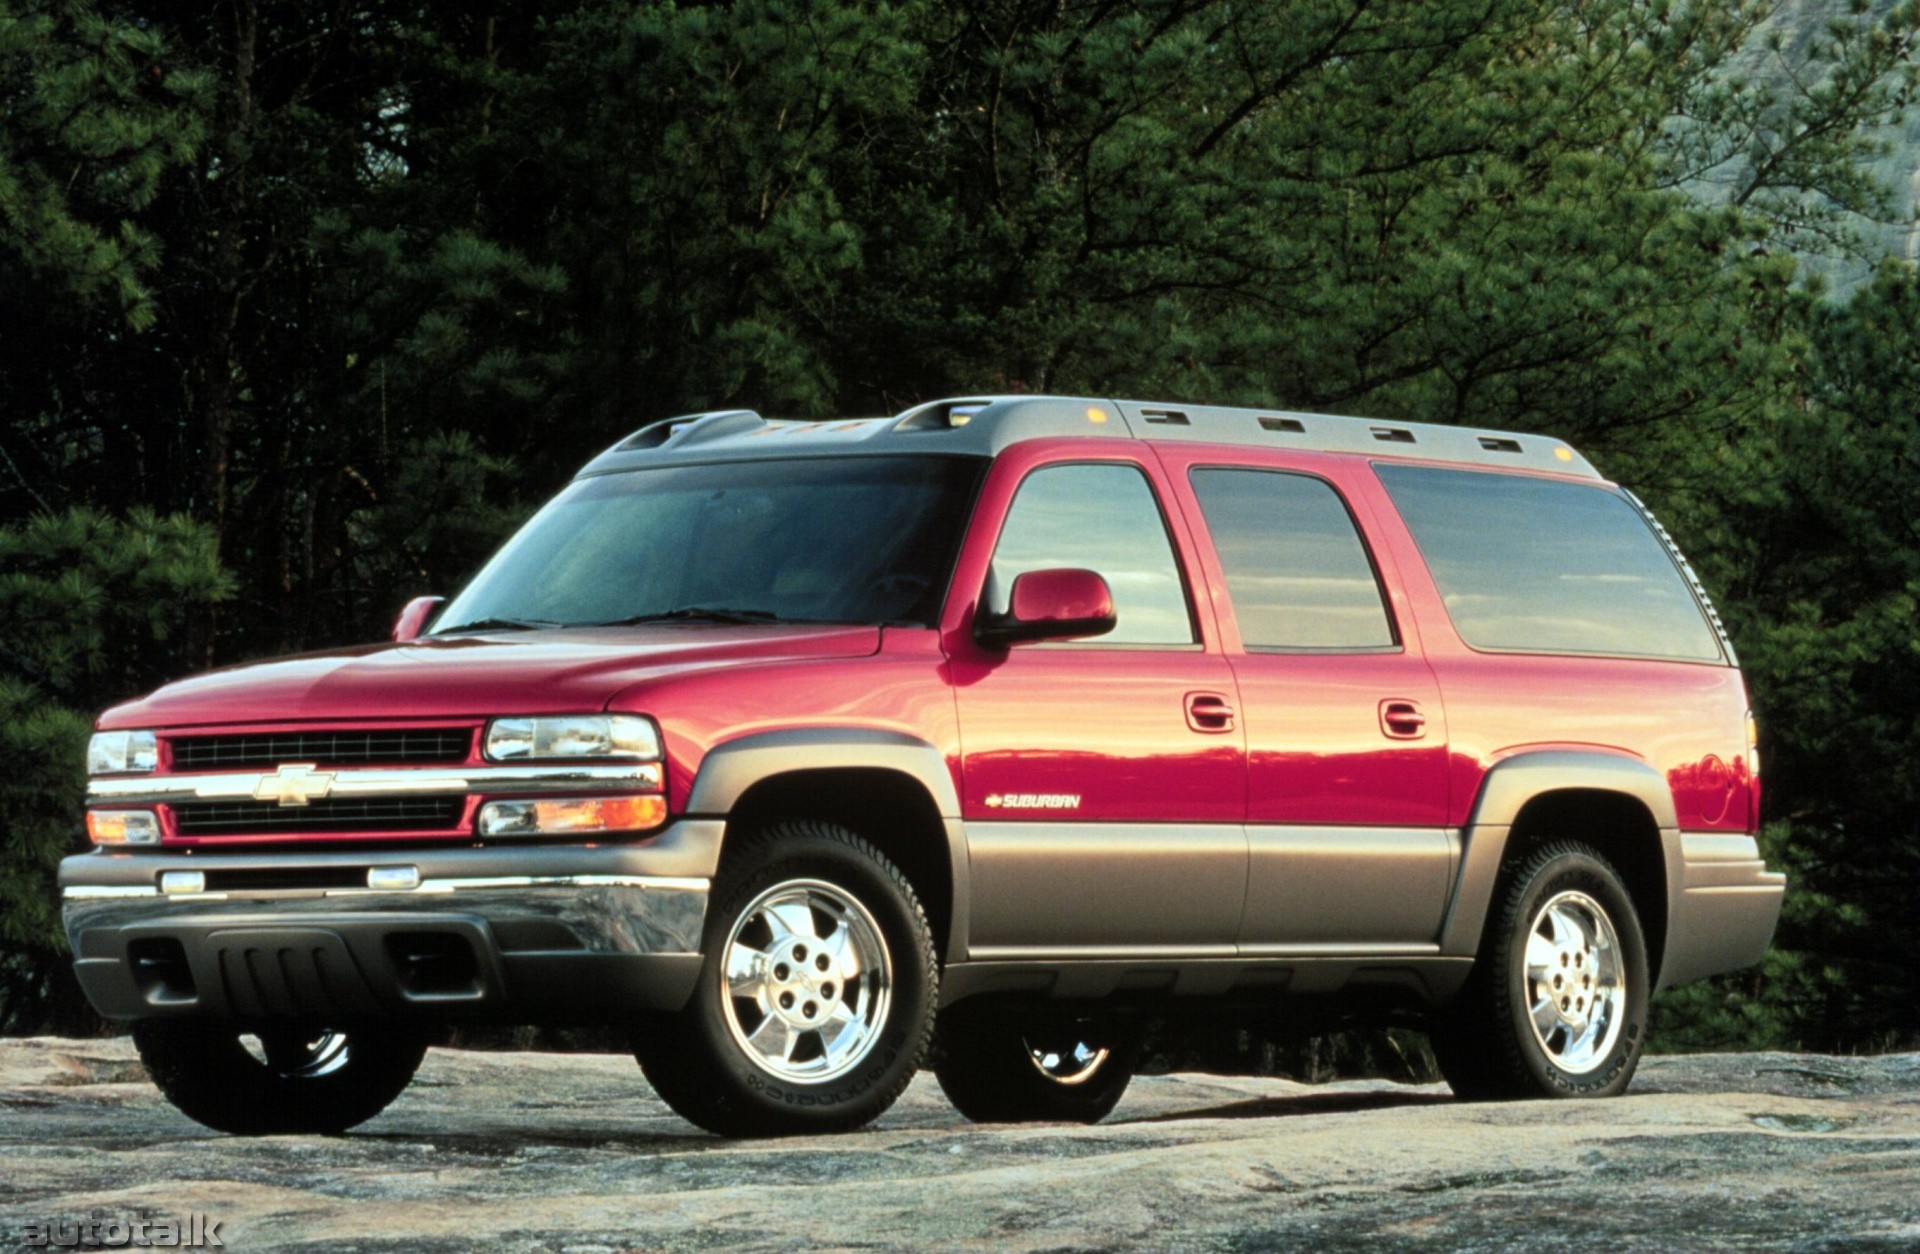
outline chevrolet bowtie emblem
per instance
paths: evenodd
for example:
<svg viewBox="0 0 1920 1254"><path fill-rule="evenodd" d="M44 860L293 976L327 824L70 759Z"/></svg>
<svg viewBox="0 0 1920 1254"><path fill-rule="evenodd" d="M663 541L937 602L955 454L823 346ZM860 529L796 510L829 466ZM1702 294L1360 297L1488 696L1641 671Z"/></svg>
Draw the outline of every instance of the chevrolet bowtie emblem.
<svg viewBox="0 0 1920 1254"><path fill-rule="evenodd" d="M256 800L276 802L283 807L300 807L329 795L335 778L333 772L316 772L314 764L281 765L274 775L262 777L255 789L254 796Z"/></svg>

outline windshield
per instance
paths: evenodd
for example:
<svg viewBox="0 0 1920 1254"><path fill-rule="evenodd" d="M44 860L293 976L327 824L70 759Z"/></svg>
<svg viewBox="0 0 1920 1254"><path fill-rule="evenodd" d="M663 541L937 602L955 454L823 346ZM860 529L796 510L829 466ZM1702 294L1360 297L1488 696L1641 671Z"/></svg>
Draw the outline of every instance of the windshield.
<svg viewBox="0 0 1920 1254"><path fill-rule="evenodd" d="M645 469L578 480L544 508L512 538L444 612L433 634L488 628L527 628L676 620L934 624L985 459L922 456L783 459Z"/></svg>

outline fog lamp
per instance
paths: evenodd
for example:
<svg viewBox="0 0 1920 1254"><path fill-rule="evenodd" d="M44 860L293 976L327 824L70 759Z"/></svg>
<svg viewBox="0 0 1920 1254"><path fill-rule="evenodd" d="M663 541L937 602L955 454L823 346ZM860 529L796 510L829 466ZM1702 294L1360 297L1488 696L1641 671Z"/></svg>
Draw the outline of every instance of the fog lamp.
<svg viewBox="0 0 1920 1254"><path fill-rule="evenodd" d="M562 835L642 831L659 826L666 819L666 800L658 794L607 798L498 801L483 804L478 817L478 833L483 837Z"/></svg>

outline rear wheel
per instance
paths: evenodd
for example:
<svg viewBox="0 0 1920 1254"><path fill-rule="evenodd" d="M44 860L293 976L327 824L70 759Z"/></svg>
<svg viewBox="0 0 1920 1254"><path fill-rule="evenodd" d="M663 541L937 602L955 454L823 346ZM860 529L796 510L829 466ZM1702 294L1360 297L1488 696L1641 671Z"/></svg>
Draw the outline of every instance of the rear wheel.
<svg viewBox="0 0 1920 1254"><path fill-rule="evenodd" d="M1097 1122L1112 1111L1128 1087L1138 1060L1138 1035L1122 1025L1085 1019L1036 1019L989 1005L960 1007L943 1018L940 1029L940 1056L934 1071L943 1090L958 1110L973 1122Z"/></svg>
<svg viewBox="0 0 1920 1254"><path fill-rule="evenodd" d="M1457 1095L1470 1100L1612 1096L1626 1089L1642 1052L1649 1009L1649 974L1645 944L1632 900L1615 870L1595 849L1576 841L1555 841L1529 853L1506 878L1487 923L1486 937L1468 984L1435 1029L1432 1044L1442 1072Z"/></svg>
<svg viewBox="0 0 1920 1254"><path fill-rule="evenodd" d="M760 1136L848 1130L866 1124L890 1107L914 1076L928 1045L939 979L931 933L912 887L898 869L858 836L838 826L814 821L776 824L731 853L718 878L704 938L705 968L687 1008L643 1021L634 1034L635 1054L660 1097L690 1122L725 1136Z"/></svg>
<svg viewBox="0 0 1920 1254"><path fill-rule="evenodd" d="M235 1025L195 1019L142 1020L133 1026L133 1039L149 1075L169 1101L189 1117L215 1130L242 1135L341 1132L377 1115L408 1086L424 1055L426 1045L418 1034L390 1027L338 1028L274 1026L245 1031Z"/></svg>

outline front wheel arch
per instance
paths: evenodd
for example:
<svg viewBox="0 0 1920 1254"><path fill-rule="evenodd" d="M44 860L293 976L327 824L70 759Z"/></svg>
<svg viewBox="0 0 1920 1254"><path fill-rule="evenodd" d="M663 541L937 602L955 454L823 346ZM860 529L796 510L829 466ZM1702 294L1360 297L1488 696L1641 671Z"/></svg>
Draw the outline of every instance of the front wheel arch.
<svg viewBox="0 0 1920 1254"><path fill-rule="evenodd" d="M788 819L815 820L856 832L905 874L925 911L942 964L964 956L966 949L967 892L964 836L957 821L943 817L938 803L919 778L889 767L847 766L784 771L757 779L742 792L728 813L720 856L723 863L732 848L773 823Z"/></svg>
<svg viewBox="0 0 1920 1254"><path fill-rule="evenodd" d="M811 819L786 819L768 825L732 847L723 859L705 929L701 978L688 1005L678 1011L641 1017L634 1025L634 1051L658 1095L688 1120L724 1136L749 1136L842 1131L861 1126L889 1108L914 1077L931 1037L939 986L938 964L923 911L904 875L860 835L841 827ZM785 937L749 939L742 929L757 910L809 886L830 890L835 910L850 903L874 928L874 956L887 996L867 1010L875 986L860 987L842 974L836 994L870 1029L844 1066L834 1060L814 1011L828 1005L825 989L796 990L797 971L777 971L775 947L804 942L810 952L787 954L797 964L815 955L841 929L804 902L794 905ZM821 1035L804 1060L794 1051L781 1052L779 1063L742 1034L777 1017L793 1028L796 1015ZM729 1007L744 997L760 1008L752 1024L743 1023ZM737 973L731 963L736 939L744 944L749 964ZM769 999L783 992L796 994L776 1015Z"/></svg>

